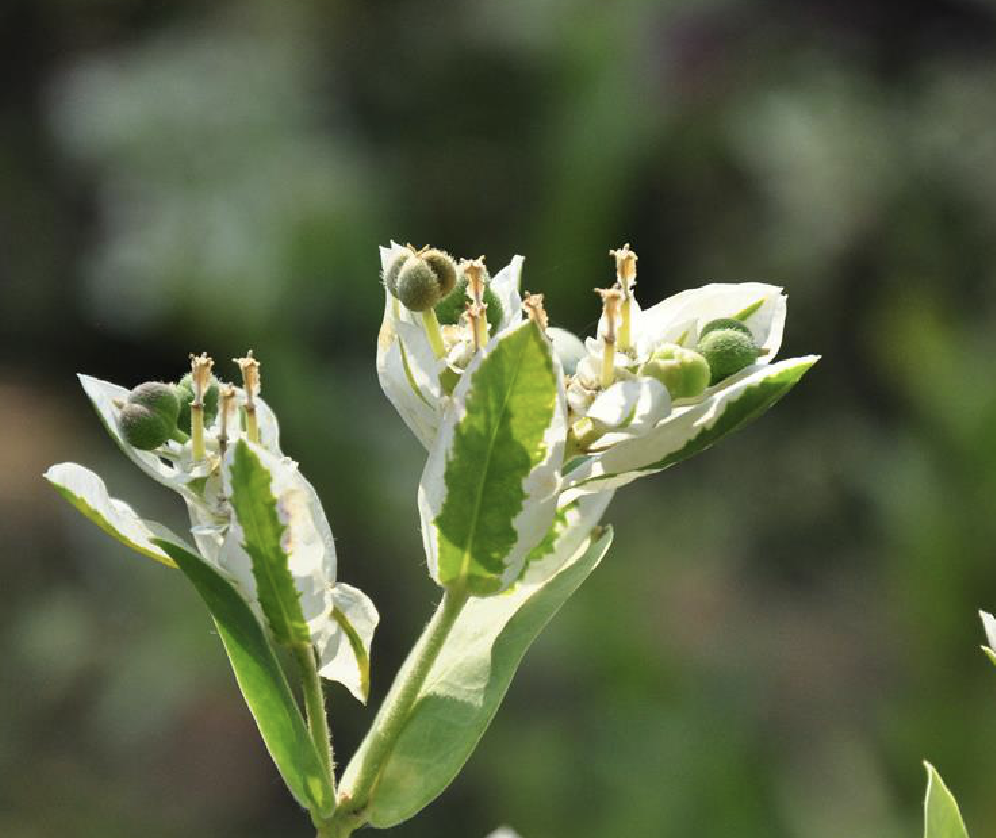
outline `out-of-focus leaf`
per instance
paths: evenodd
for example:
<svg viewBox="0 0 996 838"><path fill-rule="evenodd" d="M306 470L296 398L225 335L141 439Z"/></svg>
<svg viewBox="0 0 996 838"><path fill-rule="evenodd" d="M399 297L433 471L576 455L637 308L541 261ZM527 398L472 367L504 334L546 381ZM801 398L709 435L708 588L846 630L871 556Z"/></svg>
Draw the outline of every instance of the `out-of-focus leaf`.
<svg viewBox="0 0 996 838"><path fill-rule="evenodd" d="M956 801L931 763L925 763L928 779L924 805L924 838L968 838L968 834Z"/></svg>
<svg viewBox="0 0 996 838"><path fill-rule="evenodd" d="M251 608L228 580L200 558L176 545L157 539L156 545L166 552L193 584L209 609L232 665L238 684L261 733L263 740L288 788L300 804L326 815L333 806L332 790L324 773L318 754L272 647Z"/></svg>
<svg viewBox="0 0 996 838"><path fill-rule="evenodd" d="M400 823L418 812L446 788L470 756L494 716L523 655L544 626L598 564L612 542L611 528L585 540L566 564L554 575L536 584L524 580L503 595L471 599L460 614L428 676L407 723L385 763L365 813L372 825L384 828ZM363 753L362 747L346 770L342 784L347 794ZM396 684L404 680L404 668Z"/></svg>

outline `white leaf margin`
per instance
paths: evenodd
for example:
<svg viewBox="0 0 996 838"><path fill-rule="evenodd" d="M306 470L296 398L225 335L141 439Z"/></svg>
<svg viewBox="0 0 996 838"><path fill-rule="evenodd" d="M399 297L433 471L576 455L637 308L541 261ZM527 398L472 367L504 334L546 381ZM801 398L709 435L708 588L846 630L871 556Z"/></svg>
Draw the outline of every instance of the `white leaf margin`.
<svg viewBox="0 0 996 838"><path fill-rule="evenodd" d="M676 452L701 433L710 429L721 419L726 409L748 391L785 372L797 368L809 369L819 358L818 354L785 360L767 365L754 365L737 377L717 388L702 401L688 406L675 408L668 418L644 435L622 440L606 450L589 456L564 476L564 503L580 495L593 491L614 490L640 477L660 470L649 467Z"/></svg>
<svg viewBox="0 0 996 838"><path fill-rule="evenodd" d="M556 512L562 482L560 474L567 434L567 408L562 369L549 341L544 340L555 377L555 401L551 419L543 435L544 457L523 479L522 486L525 496L522 509L510 522L518 537L512 549L502 560L504 566L499 593L509 587L521 573L528 555L547 533ZM467 418L466 403L470 393L475 374L482 364L499 350L502 344L522 329L535 328L530 321L524 321L492 339L483 350L476 354L455 389L424 468L418 491L418 503L425 552L431 577L440 585L438 569L438 530L434 522L442 510L450 488L445 485L445 471L451 456L457 427Z"/></svg>
<svg viewBox="0 0 996 838"><path fill-rule="evenodd" d="M175 568L175 563L163 550L153 543L153 538L172 542L191 552L184 542L162 525L144 519L127 503L110 495L102 478L94 472L77 463L63 462L50 467L43 475L66 500L105 532L135 551L170 567Z"/></svg>

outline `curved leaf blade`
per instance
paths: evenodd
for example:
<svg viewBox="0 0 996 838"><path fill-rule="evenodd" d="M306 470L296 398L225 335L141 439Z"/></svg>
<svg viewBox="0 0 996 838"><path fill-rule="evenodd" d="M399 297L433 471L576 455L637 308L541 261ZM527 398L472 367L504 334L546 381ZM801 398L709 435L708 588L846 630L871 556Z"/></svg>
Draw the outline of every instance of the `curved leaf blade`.
<svg viewBox="0 0 996 838"><path fill-rule="evenodd" d="M269 752L291 793L300 804L321 814L327 814L333 809L333 794L311 737L272 647L254 613L232 584L202 559L176 545L157 539L156 545L166 552L193 584L210 611L235 674L237 682Z"/></svg>
<svg viewBox="0 0 996 838"><path fill-rule="evenodd" d="M524 579L504 595L471 599L458 618L423 687L406 726L384 766L365 814L373 826L384 829L408 819L439 795L454 779L479 742L494 716L527 649L560 607L596 567L612 542L612 528L586 539L557 573L534 585ZM355 768L362 762L362 749L348 766L343 779L343 787L348 792Z"/></svg>
<svg viewBox="0 0 996 838"><path fill-rule="evenodd" d="M105 484L99 475L76 463L67 462L53 465L43 475L67 501L102 530L135 551L170 567L176 567L171 558L152 541L155 537L164 535L175 541L179 540L160 525L143 519L125 502L110 496Z"/></svg>
<svg viewBox="0 0 996 838"><path fill-rule="evenodd" d="M665 420L647 434L623 441L578 463L573 461L566 471L568 483L563 497L570 499L584 493L618 488L641 476L666 469L707 449L724 437L754 420L780 400L818 360L818 356L805 356L764 366L721 390L701 403L693 405Z"/></svg>
<svg viewBox="0 0 996 838"><path fill-rule="evenodd" d="M256 582L257 596L269 626L276 640L283 645L311 644L311 637L301 605L299 593L289 567L289 551L283 542L288 525L281 519L277 501L271 490L272 478L270 472L243 439L235 445L228 470L230 481L230 501L243 536L243 547L251 559L253 576Z"/></svg>
<svg viewBox="0 0 996 838"><path fill-rule="evenodd" d="M924 762L928 777L924 806L924 838L969 838L957 803L936 770L929 762Z"/></svg>

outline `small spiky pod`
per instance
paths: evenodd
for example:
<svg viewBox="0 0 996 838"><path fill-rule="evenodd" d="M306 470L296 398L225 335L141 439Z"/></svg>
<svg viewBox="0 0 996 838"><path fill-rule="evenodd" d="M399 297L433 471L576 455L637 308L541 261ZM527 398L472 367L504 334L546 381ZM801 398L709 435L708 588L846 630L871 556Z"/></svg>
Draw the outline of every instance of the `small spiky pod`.
<svg viewBox="0 0 996 838"><path fill-rule="evenodd" d="M698 342L697 351L707 360L711 373L710 384L714 385L754 363L760 354L759 350L752 337L743 333L743 331L731 328L719 328L708 332Z"/></svg>

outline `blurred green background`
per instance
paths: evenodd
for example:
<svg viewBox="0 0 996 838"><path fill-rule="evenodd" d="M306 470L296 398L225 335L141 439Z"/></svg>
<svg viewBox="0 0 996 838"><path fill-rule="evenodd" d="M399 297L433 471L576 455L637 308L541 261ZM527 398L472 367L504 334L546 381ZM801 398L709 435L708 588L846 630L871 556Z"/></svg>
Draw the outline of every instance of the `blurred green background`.
<svg viewBox="0 0 996 838"><path fill-rule="evenodd" d="M934 761L960 799L975 838L996 837L996 675L979 652L978 607L996 608L996 11L992 0L672 0L506 0L502 2L151 3L134 0L5 0L0 6L0 541L0 837L35 838L311 835L263 751L205 611L180 575L134 557L71 511L39 477L48 464L69 458L95 469L145 514L182 528L180 502L141 477L107 440L73 377L78 370L125 384L180 375L194 349L226 360L252 347L263 361L263 392L282 418L285 446L321 491L338 540L341 578L368 591L384 615L374 648L374 708L438 595L424 571L414 499L424 454L377 389L373 354L382 305L376 246L389 240L431 242L500 267L516 252L527 254L525 287L544 291L554 323L589 332L599 312L592 288L612 281L608 249L629 240L640 255L638 295L644 304L709 281L763 280L785 286L791 298L784 356L821 352L825 359L773 413L702 457L621 491L606 517L618 530L611 554L531 650L496 721L457 783L397 836L477 837L508 821L526 837L894 838L919 834L924 756ZM351 753L373 713L332 687L329 702L340 758Z"/></svg>

